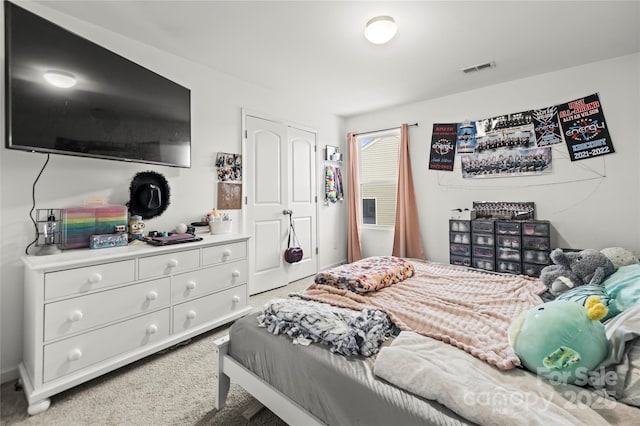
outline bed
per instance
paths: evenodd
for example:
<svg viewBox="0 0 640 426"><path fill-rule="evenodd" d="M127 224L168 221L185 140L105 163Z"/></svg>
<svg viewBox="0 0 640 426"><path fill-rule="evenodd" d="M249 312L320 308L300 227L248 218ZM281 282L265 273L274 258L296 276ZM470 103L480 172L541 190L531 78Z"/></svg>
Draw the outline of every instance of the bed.
<svg viewBox="0 0 640 426"><path fill-rule="evenodd" d="M258 326L263 314L253 314L239 320L230 328L230 335L216 341L218 356L218 385L216 407L223 408L231 381L237 383L287 423L293 425L389 425L505 424L510 423L545 424L630 424L640 413L634 398L640 384L640 346L637 342L640 331L640 305L632 308L615 318L615 330L631 330L618 339L626 355L616 361L619 375L626 378L624 383L614 383L624 402L604 396L606 391L565 384L552 384L519 367L517 358L504 343L507 331L502 328L518 313L543 302L539 296L544 290L539 281L528 277L486 273L465 268L411 260L415 267L415 275L396 282L388 281L373 291L359 293L343 287L315 284L294 298L314 303L329 303L340 309L359 309L363 307L384 310L397 328L395 333L384 341L377 352L371 356L338 354L336 348L321 343L295 344L287 333L276 335L266 327ZM385 307L398 293L411 300L411 306L400 306L401 314ZM424 287L427 282L431 292L426 301L419 302L407 289ZM451 312L462 315L464 326L456 332ZM424 320L406 313L407 309L427 313ZM474 333L479 336L490 335L495 341L472 338ZM447 306L442 313L438 307Z"/></svg>

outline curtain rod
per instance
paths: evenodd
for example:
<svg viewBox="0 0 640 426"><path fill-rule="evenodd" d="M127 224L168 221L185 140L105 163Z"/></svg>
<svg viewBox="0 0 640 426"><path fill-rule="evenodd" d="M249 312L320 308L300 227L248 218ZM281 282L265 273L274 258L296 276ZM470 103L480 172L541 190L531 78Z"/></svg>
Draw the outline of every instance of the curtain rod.
<svg viewBox="0 0 640 426"><path fill-rule="evenodd" d="M394 127L383 129L368 131L366 132L354 133L354 136L358 136L371 133L376 133L380 132L394 130L399 129L402 127L400 126L396 126L398 127ZM418 122L411 124L408 125L409 127L418 126Z"/></svg>

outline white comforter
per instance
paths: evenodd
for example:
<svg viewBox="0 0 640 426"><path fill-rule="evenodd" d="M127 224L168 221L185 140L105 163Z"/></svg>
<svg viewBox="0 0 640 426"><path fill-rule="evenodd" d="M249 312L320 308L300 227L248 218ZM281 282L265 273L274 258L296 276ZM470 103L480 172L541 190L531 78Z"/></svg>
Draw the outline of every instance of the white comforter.
<svg viewBox="0 0 640 426"><path fill-rule="evenodd" d="M392 384L429 400L436 400L472 422L485 425L523 424L538 425L566 425L585 424L589 425L634 424L640 416L639 409L600 396L586 389L571 385L553 385L522 369L502 371L452 346L409 331L402 331L390 346L381 348L374 365L374 373Z"/></svg>

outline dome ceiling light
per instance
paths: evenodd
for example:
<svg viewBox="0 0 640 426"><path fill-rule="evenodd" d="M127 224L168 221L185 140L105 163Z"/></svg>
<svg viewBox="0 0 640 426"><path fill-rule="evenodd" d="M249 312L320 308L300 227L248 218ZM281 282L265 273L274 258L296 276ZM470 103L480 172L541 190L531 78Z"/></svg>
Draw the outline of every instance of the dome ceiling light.
<svg viewBox="0 0 640 426"><path fill-rule="evenodd" d="M394 19L389 16L376 16L367 22L364 34L368 41L374 44L384 44L391 40L397 34L397 27Z"/></svg>

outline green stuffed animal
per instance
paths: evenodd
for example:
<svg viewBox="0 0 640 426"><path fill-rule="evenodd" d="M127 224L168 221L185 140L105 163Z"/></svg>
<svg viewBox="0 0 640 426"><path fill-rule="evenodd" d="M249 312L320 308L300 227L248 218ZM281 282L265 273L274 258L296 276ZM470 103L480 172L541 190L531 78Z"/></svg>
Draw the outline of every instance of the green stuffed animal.
<svg viewBox="0 0 640 426"><path fill-rule="evenodd" d="M608 342L603 324L599 320L607 314L607 310L598 297L591 296L584 306L571 301L557 300L542 304L526 311L512 322L509 331L510 343L525 368L532 372L558 383L586 384L590 373L594 369L604 360L608 352Z"/></svg>

